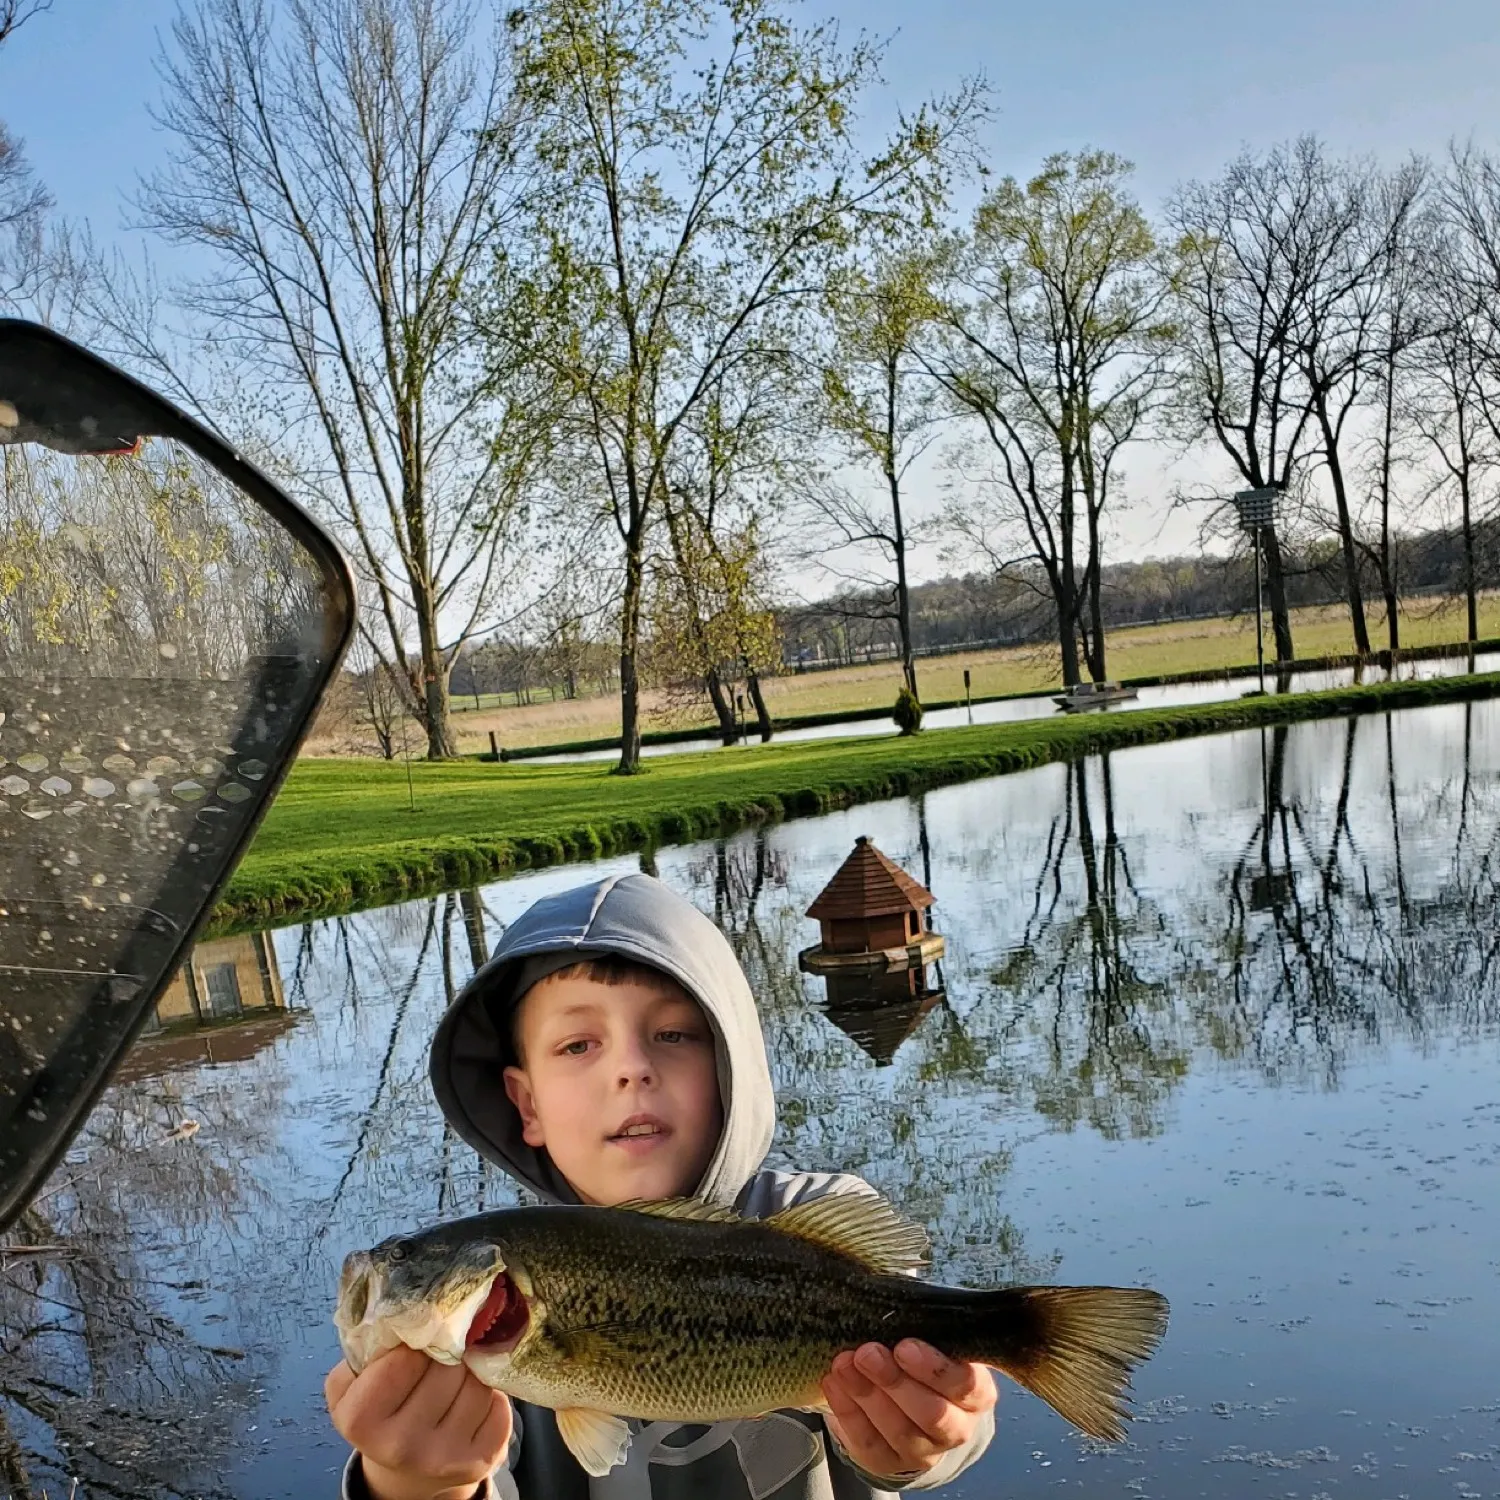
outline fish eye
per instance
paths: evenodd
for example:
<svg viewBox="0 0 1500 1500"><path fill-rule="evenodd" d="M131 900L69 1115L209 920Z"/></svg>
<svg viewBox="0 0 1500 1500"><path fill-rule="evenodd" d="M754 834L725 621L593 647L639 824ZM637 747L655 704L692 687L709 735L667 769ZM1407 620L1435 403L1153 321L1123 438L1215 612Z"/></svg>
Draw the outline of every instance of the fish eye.
<svg viewBox="0 0 1500 1500"><path fill-rule="evenodd" d="M409 1256L409 1247L405 1241L398 1240L389 1246L386 1257L388 1261L396 1263L404 1261Z"/></svg>

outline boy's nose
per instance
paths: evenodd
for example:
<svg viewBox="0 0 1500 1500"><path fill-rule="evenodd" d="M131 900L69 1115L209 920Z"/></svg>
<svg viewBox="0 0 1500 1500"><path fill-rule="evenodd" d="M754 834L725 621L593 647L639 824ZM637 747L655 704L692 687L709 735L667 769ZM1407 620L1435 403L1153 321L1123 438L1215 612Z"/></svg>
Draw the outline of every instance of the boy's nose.
<svg viewBox="0 0 1500 1500"><path fill-rule="evenodd" d="M644 1048L633 1044L622 1047L616 1059L617 1076L622 1086L648 1081L653 1077L653 1065L649 1054Z"/></svg>

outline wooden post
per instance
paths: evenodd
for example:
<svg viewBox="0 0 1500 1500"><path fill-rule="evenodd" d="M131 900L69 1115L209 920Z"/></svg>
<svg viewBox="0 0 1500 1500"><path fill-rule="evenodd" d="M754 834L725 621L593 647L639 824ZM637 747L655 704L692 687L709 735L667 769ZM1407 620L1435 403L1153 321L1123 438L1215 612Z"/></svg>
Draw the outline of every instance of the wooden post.
<svg viewBox="0 0 1500 1500"><path fill-rule="evenodd" d="M495 730L489 730L489 737L492 759L498 762L501 758Z"/></svg>

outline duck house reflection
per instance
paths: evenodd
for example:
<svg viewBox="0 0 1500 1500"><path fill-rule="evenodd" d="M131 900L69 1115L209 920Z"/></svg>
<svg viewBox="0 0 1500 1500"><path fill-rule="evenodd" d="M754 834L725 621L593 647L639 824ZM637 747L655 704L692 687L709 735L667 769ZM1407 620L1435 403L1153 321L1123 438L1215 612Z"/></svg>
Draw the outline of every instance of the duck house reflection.
<svg viewBox="0 0 1500 1500"><path fill-rule="evenodd" d="M928 988L928 969L924 966L914 966L905 970L871 975L826 975L827 1003L824 1012L831 1023L847 1035L880 1067L891 1064L900 1046L917 1031L925 1017L945 996L941 987Z"/></svg>

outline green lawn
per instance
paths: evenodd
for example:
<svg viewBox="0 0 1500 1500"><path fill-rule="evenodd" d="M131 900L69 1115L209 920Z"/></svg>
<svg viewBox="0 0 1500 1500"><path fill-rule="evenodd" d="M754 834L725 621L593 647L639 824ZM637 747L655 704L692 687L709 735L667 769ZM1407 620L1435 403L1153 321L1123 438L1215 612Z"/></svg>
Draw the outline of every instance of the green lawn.
<svg viewBox="0 0 1500 1500"><path fill-rule="evenodd" d="M416 809L409 810L405 768L370 760L302 759L294 769L214 916L217 932L374 904L433 889L476 883L512 870L704 837L784 816L809 814L1107 749L1253 725L1492 695L1500 690L1500 674L1398 683L1315 694L1245 698L1195 707L1078 716L927 732L909 739L890 736L812 740L650 759L634 778L610 775L610 762L552 765L465 762L412 764Z"/></svg>

